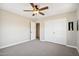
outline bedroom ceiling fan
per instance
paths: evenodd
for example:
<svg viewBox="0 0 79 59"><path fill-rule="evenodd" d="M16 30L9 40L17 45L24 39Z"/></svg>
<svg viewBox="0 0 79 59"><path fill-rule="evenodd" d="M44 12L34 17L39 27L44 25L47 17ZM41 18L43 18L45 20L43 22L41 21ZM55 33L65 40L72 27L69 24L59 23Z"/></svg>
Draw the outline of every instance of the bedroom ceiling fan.
<svg viewBox="0 0 79 59"><path fill-rule="evenodd" d="M46 15L42 12L40 12L45 10L48 9L48 6L42 7L43 8L38 8L38 5L33 4L35 3L30 3L30 5L31 5L33 9L31 10L24 10L24 12L33 12L32 16L35 16L37 14Z"/></svg>

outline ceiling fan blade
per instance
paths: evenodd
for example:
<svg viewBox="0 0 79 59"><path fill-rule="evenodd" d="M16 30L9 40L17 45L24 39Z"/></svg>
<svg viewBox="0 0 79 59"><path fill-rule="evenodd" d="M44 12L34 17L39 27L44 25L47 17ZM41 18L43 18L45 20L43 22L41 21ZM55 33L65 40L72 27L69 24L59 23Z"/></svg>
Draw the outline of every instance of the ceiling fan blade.
<svg viewBox="0 0 79 59"><path fill-rule="evenodd" d="M48 6L42 8L40 8L39 11L45 10L48 9Z"/></svg>
<svg viewBox="0 0 79 59"><path fill-rule="evenodd" d="M37 5L34 6L36 7L34 8L39 9Z"/></svg>
<svg viewBox="0 0 79 59"><path fill-rule="evenodd" d="M46 15L44 13L40 12L39 13L39 14L44 15Z"/></svg>
<svg viewBox="0 0 79 59"><path fill-rule="evenodd" d="M32 12L34 10L23 10L25 11Z"/></svg>
<svg viewBox="0 0 79 59"><path fill-rule="evenodd" d="M32 3L29 4L34 8L36 6Z"/></svg>

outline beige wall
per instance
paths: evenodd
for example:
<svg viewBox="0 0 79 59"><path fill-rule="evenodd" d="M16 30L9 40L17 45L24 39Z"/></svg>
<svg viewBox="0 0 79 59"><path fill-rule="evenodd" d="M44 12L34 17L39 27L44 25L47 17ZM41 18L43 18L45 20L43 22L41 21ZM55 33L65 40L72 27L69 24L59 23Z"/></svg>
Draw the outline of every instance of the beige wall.
<svg viewBox="0 0 79 59"><path fill-rule="evenodd" d="M44 26L42 30L44 31L46 26L45 27L45 22L51 22L52 21L53 23L54 20L58 20L58 21L63 19L64 21L65 19L66 26L65 30L66 29L66 45L73 46L73 47L77 47L77 39L76 28L75 29L74 31L69 31L67 30L68 28L68 22L71 21L75 22L77 18L76 15L76 11L73 12L71 12L59 15L51 16L44 18L40 19L40 21ZM46 33L44 32L44 35L48 33ZM76 26L76 24L73 26L76 27ZM65 34L62 35L63 36L64 35L65 38ZM61 21L60 25L62 23ZM63 26L62 28L64 28ZM45 40L45 36L44 37ZM64 24L63 23L63 25L64 25ZM51 27L52 27L52 26L51 25ZM54 28L54 27L53 26L53 28ZM52 32L52 31L51 30L51 32ZM55 42L56 42L56 41L55 40Z"/></svg>
<svg viewBox="0 0 79 59"><path fill-rule="evenodd" d="M73 25L74 23L73 27L74 25L74 31L67 31L67 44L72 46L77 47L77 34L76 25L77 15L76 17L76 12L72 12L74 13L71 13L71 15L68 15L67 18L67 22L71 22L70 21L74 22ZM68 24L67 25L68 27Z"/></svg>
<svg viewBox="0 0 79 59"><path fill-rule="evenodd" d="M0 10L0 18L1 24L0 22L1 34L0 32L1 36L0 43L0 48L1 48L14 44L26 41L29 41L30 39L30 19L20 16L16 14L12 13L2 10Z"/></svg>
<svg viewBox="0 0 79 59"><path fill-rule="evenodd" d="M57 19L63 18L67 18L68 20L72 20L77 17L76 15L76 11L72 11L74 12L70 12L62 14L55 15L42 18L39 19L39 21L44 21Z"/></svg>
<svg viewBox="0 0 79 59"><path fill-rule="evenodd" d="M29 41L30 39L30 22L31 20L22 16L17 15L13 13L8 12L3 10L0 10L0 26L1 30L0 28L1 33L0 31L1 35L0 33L1 38L0 43L0 47L4 47L9 45L12 44L13 44L24 41ZM54 20L59 20L64 19L62 20L66 19L66 24L70 21L74 21L74 23L76 18L77 20L76 16L76 12L75 11L73 12L67 13L59 15L51 16L44 18L40 18L39 21L34 21L35 23L38 22L42 25L39 26L41 26L40 33L41 31L40 36L41 40L45 40L45 33L46 35L45 30L45 22L47 22L51 20L53 21ZM67 33L65 34L67 35L66 40L66 44L69 45L73 46L77 46L77 42L78 40L76 32L76 30L72 32L69 32L67 29L67 26L66 28L67 32L66 30Z"/></svg>
<svg viewBox="0 0 79 59"><path fill-rule="evenodd" d="M79 29L77 32L77 41L78 53L79 51ZM78 7L77 14L77 19L79 23L79 9Z"/></svg>

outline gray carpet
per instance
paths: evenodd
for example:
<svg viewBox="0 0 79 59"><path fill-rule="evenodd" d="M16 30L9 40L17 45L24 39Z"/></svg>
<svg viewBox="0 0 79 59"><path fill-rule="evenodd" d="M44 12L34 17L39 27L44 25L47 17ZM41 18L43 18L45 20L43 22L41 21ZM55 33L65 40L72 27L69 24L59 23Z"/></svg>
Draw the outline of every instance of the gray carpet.
<svg viewBox="0 0 79 59"><path fill-rule="evenodd" d="M8 48L0 49L0 56L78 56L79 55L76 49L74 48L72 48L62 45L49 42L41 41L37 40L33 40L33 41L26 42L15 46L9 47Z"/></svg>

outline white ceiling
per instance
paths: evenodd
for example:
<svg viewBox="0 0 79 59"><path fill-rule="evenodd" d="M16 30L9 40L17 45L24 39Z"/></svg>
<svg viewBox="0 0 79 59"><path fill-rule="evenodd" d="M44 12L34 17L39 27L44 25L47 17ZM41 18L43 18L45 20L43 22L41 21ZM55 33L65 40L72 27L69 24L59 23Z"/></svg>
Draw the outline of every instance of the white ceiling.
<svg viewBox="0 0 79 59"><path fill-rule="evenodd" d="M51 16L64 13L69 12L75 11L77 9L78 5L77 3L73 4L75 3L37 3L38 7L40 8L41 7L48 6L50 8L48 10L42 11L46 14L44 16L37 14L39 15L33 16L32 17L32 12L25 12L22 10L26 9L27 10L32 9L32 8L29 3L0 3L0 9L6 10L20 15L31 18L40 18L44 17ZM35 2L35 4L36 4L36 3Z"/></svg>

